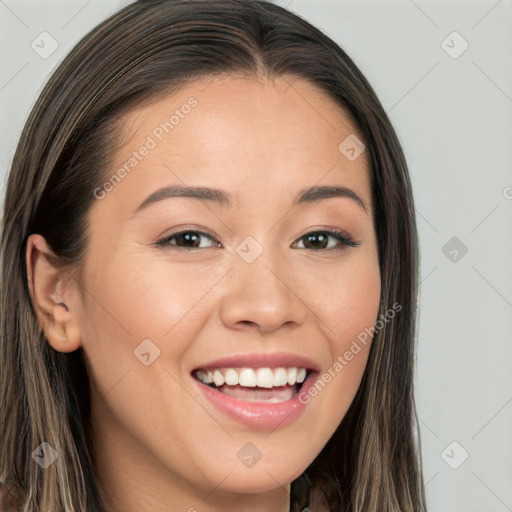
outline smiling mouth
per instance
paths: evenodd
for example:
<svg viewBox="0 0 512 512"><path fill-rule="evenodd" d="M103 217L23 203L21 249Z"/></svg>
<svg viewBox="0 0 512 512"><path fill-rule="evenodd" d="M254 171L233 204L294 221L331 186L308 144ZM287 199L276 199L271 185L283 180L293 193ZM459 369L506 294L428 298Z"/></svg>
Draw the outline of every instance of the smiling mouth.
<svg viewBox="0 0 512 512"><path fill-rule="evenodd" d="M304 382L310 375L311 371L305 368L297 367L282 367L276 368L262 367L258 368L240 367L230 368L200 369L193 371L192 375L195 379L225 395L240 400L251 402L280 403L292 399L300 390Z"/></svg>

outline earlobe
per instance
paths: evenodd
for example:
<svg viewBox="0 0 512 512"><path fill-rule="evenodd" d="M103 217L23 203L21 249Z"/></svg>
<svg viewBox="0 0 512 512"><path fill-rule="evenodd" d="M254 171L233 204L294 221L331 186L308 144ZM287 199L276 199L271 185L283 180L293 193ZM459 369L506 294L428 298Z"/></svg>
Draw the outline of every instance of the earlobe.
<svg viewBox="0 0 512 512"><path fill-rule="evenodd" d="M53 322L49 328L44 329L45 335L51 346L56 350L62 352L73 352L81 346L81 341L80 330L76 324L75 317L69 310L65 303L60 303L53 306L52 313Z"/></svg>
<svg viewBox="0 0 512 512"><path fill-rule="evenodd" d="M81 346L81 338L76 313L67 298L71 295L71 287L74 283L69 273L54 264L57 258L43 237L38 234L33 234L27 239L26 256L28 287L33 305L37 315L38 322L50 345L56 350L62 352L73 352Z"/></svg>

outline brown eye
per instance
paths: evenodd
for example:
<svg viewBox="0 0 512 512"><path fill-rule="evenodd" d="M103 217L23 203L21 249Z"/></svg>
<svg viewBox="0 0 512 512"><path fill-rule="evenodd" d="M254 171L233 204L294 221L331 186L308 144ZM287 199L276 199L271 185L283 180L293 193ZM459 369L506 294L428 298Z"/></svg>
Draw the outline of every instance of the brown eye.
<svg viewBox="0 0 512 512"><path fill-rule="evenodd" d="M318 250L329 249L339 249L341 244L342 245L353 247L360 245L360 243L354 242L346 233L339 231L313 231L303 236L300 240L304 240L304 248L307 249ZM329 246L329 238L336 239L339 243L338 244L334 243Z"/></svg>
<svg viewBox="0 0 512 512"><path fill-rule="evenodd" d="M204 249L222 246L212 234L202 231L189 229L173 233L158 240L155 245L162 247L170 247L177 250L182 250L189 251L197 249ZM298 240L304 240L304 247L298 247L311 250L332 250L341 249L345 246L356 247L361 243L355 242L344 232L337 231L320 230L307 233ZM205 246L201 239L206 239L215 243ZM331 242L330 239L338 242Z"/></svg>
<svg viewBox="0 0 512 512"><path fill-rule="evenodd" d="M213 236L205 232L193 230L183 230L166 236L155 242L156 245L165 247L170 246L176 247L179 250L187 250L200 249L212 247L212 245L206 246L201 246L201 238L205 238L211 241L215 240ZM175 239L175 243L171 242Z"/></svg>

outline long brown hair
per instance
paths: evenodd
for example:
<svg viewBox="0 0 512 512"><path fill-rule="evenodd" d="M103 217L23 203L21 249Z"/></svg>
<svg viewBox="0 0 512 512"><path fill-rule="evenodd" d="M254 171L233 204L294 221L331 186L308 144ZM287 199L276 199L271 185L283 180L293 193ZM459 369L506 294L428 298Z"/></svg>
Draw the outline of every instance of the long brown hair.
<svg viewBox="0 0 512 512"><path fill-rule="evenodd" d="M353 402L332 438L306 471L291 484L290 511L303 510L311 484L317 484L327 495L331 511L370 512L422 512L426 511L418 425L413 394L413 376L417 317L418 253L414 206L406 162L394 129L371 86L344 50L305 20L276 5L258 0L140 0L120 10L85 36L53 73L32 111L20 139L7 182L2 225L2 268L0 365L0 480L6 482L23 511L105 512L95 475L95 455L89 427L89 386L87 364L82 348L72 353L55 352L45 340L29 295L25 256L27 237L34 232L43 235L63 266L79 273L88 242L87 213L95 198L92 192L104 182L120 130L119 115L134 107L166 95L196 78L233 73L271 76L286 75L304 78L322 89L350 116L365 144L371 183L374 225L376 231L381 279L380 315L385 315L397 302L403 309L375 333L363 377ZM30 455L44 441L60 454L55 463L43 472Z"/></svg>

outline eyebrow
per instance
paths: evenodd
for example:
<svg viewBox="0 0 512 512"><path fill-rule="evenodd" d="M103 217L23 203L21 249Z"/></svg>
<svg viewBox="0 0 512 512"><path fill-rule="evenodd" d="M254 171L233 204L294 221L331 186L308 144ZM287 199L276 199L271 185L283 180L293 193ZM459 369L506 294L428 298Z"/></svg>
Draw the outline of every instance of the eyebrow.
<svg viewBox="0 0 512 512"><path fill-rule="evenodd" d="M192 198L214 202L228 208L233 206L232 196L223 190L206 187L178 185L171 185L159 189L154 192L145 199L132 214L132 218L138 212L159 201L166 199L179 197ZM314 186L309 188L301 190L296 197L292 205L294 207L303 204L309 204L324 199L339 197L349 198L355 201L367 214L369 213L364 201L352 190L346 187L334 186Z"/></svg>

